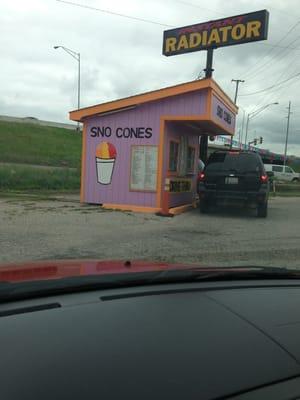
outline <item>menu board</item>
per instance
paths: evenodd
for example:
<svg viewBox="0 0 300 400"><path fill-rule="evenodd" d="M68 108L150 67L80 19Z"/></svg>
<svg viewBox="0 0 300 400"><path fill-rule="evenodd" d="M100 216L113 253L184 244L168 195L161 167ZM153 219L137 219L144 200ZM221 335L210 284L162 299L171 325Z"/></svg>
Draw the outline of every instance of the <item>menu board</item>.
<svg viewBox="0 0 300 400"><path fill-rule="evenodd" d="M157 164L158 150L157 146L148 146L150 145L143 146L138 145L132 146L131 157L131 165L130 188L131 190L140 191L156 191L157 187Z"/></svg>

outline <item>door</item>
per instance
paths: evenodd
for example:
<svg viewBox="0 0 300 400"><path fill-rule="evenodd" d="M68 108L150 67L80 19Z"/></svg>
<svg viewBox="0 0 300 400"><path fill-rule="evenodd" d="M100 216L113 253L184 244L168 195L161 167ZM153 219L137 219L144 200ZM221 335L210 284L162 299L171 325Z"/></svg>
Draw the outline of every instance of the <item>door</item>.
<svg viewBox="0 0 300 400"><path fill-rule="evenodd" d="M293 170L289 167L286 166L285 168L284 177L285 180L291 182L293 180L294 176Z"/></svg>
<svg viewBox="0 0 300 400"><path fill-rule="evenodd" d="M272 170L274 173L274 177L278 179L279 180L283 180L283 166L274 166L273 165Z"/></svg>

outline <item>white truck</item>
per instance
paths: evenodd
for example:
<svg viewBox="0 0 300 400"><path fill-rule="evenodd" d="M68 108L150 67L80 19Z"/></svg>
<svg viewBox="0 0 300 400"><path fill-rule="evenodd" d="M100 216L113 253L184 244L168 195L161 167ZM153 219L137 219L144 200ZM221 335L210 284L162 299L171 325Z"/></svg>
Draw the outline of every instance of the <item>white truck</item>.
<svg viewBox="0 0 300 400"><path fill-rule="evenodd" d="M272 164L264 164L264 165L266 172L270 171L274 173L274 178L277 180L292 182L296 183L300 181L300 174L295 172L291 167L287 166Z"/></svg>

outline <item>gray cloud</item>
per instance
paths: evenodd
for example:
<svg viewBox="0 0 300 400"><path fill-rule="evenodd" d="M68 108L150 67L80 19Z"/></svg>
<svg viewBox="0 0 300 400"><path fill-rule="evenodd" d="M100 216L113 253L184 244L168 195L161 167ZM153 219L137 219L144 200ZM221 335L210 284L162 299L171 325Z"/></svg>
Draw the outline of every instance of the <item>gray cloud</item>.
<svg viewBox="0 0 300 400"><path fill-rule="evenodd" d="M0 114L29 116L60 121L68 121L68 111L77 107L77 63L70 56L61 50L53 50L54 45L63 45L81 53L82 63L82 107L194 79L205 66L205 52L201 52L168 58L161 55L163 27L130 20L98 12L70 6L51 0L31 0L16 3L3 0L0 19L2 34L0 38L1 63L0 86ZM299 51L272 47L267 44L276 44L300 18L297 14L298 0L287 0L267 1L253 0L250 5L248 0L230 1L212 0L207 5L195 0L188 0L192 5L184 5L182 1L172 0L159 1L131 0L124 2L117 0L75 0L84 4L150 19L175 26L181 26L265 8L270 9L270 25L269 40L265 43L250 44L218 49L214 57L215 79L231 97L234 93L234 85L230 82L233 77L247 80L241 87L238 102L240 109L237 126L240 126L244 109L248 112L274 101L280 101L280 106L265 111L251 123L251 130L264 133L264 146L279 152L283 147L286 106L291 99L294 113L291 122L291 131L297 127L297 110L300 106L298 95L300 78L274 92L267 92L251 96L241 96L265 88L300 70ZM290 136L290 149L300 155L300 135L295 133ZM300 25L279 46L287 46L300 35ZM296 41L292 46L299 46Z"/></svg>

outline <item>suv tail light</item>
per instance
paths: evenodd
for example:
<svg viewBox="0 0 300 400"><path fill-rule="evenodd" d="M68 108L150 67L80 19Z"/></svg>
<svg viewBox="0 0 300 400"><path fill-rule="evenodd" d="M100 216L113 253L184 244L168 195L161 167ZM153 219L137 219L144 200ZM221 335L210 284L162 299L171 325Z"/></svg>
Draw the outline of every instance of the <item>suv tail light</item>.
<svg viewBox="0 0 300 400"><path fill-rule="evenodd" d="M268 175L264 174L266 175L261 175L260 179L262 183L266 183L268 180Z"/></svg>
<svg viewBox="0 0 300 400"><path fill-rule="evenodd" d="M198 175L197 180L198 182L203 181L204 181L205 175L203 172L200 172Z"/></svg>

